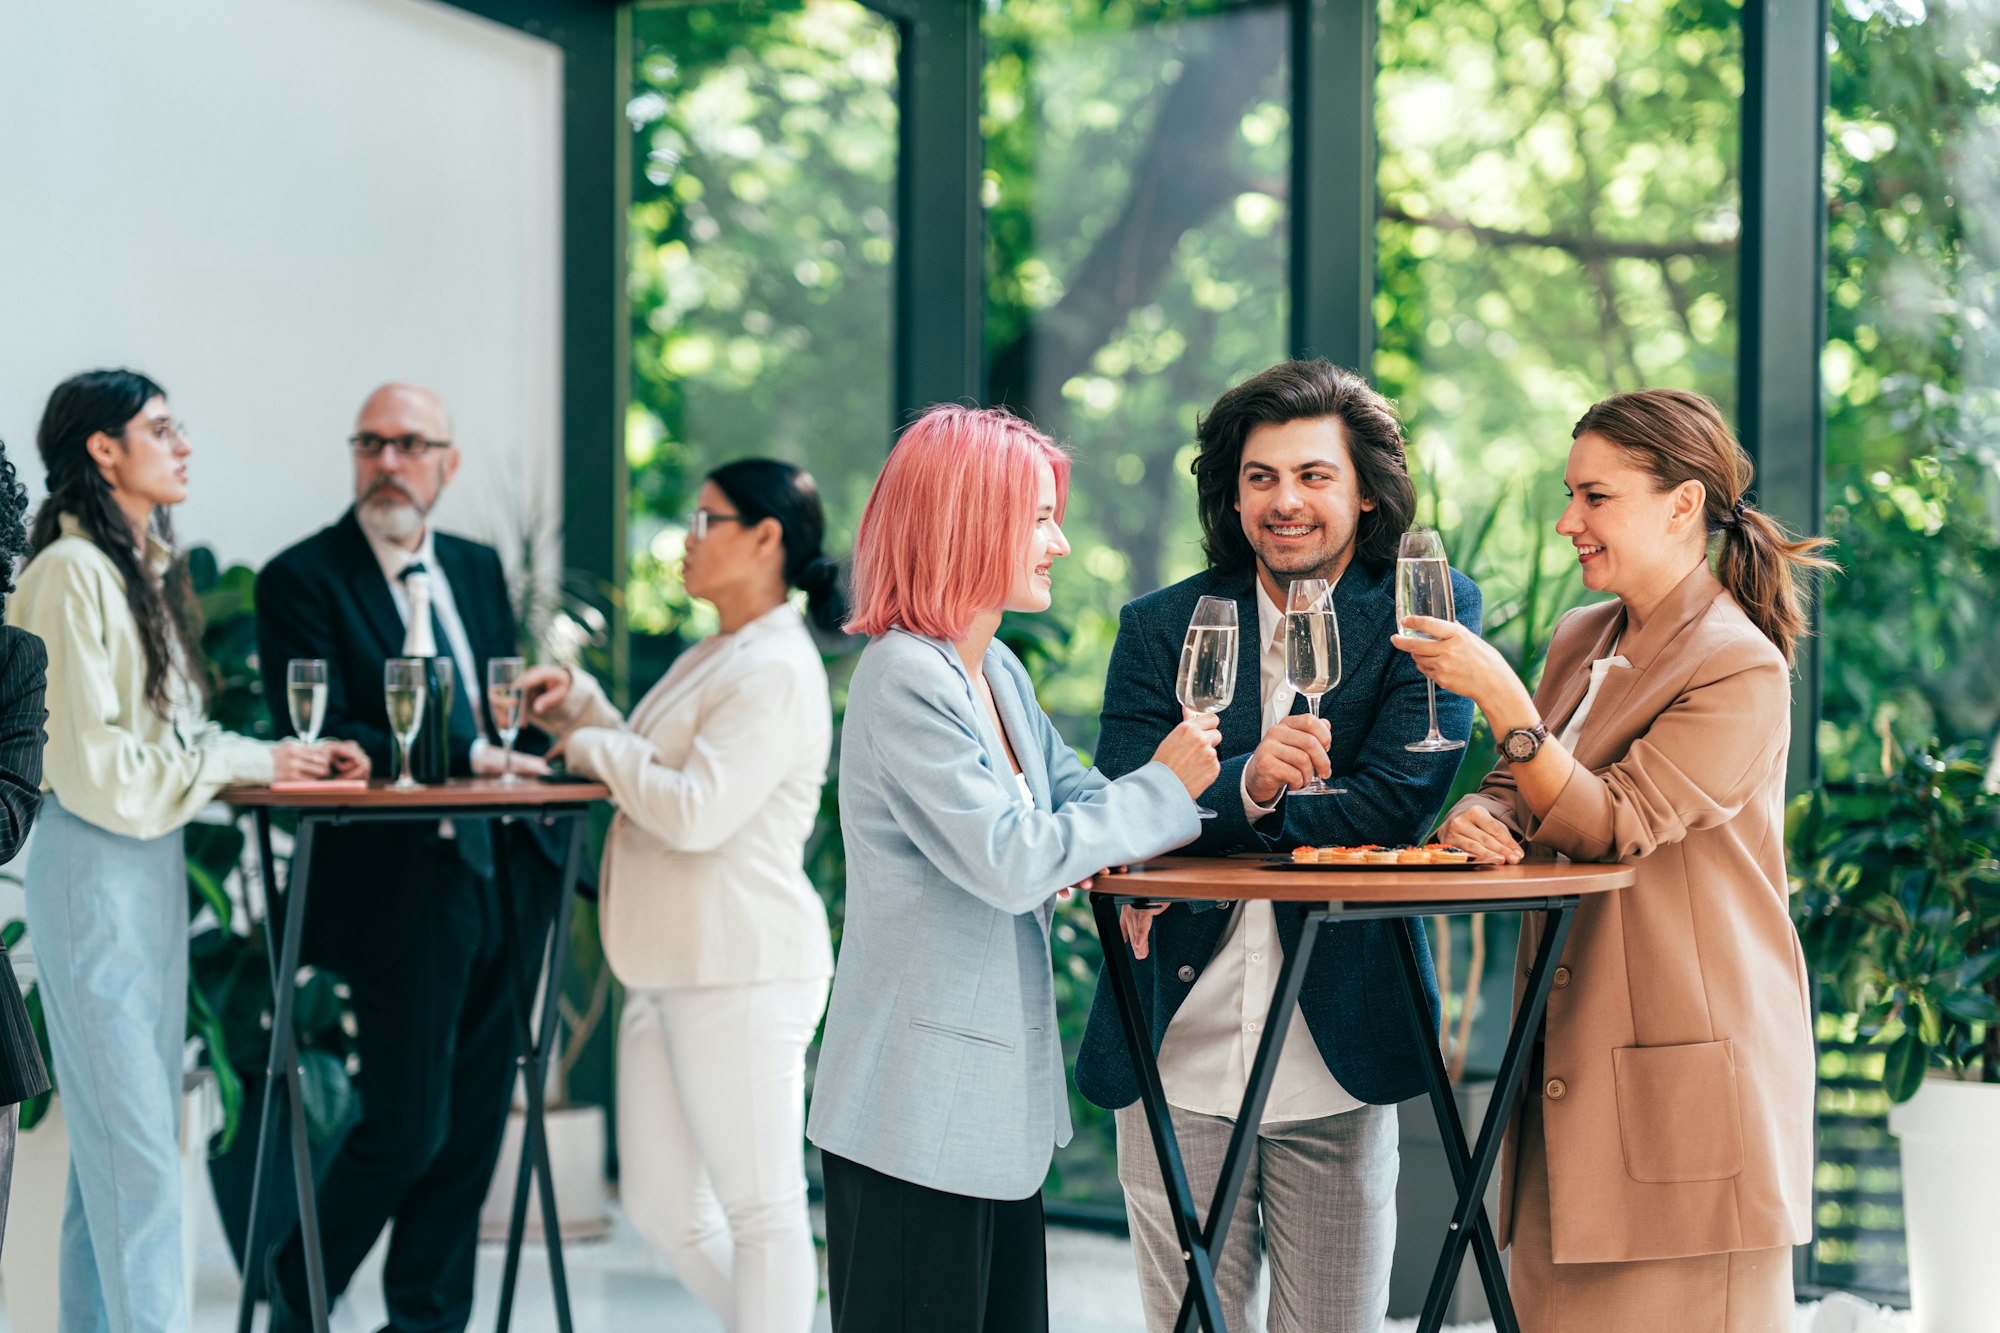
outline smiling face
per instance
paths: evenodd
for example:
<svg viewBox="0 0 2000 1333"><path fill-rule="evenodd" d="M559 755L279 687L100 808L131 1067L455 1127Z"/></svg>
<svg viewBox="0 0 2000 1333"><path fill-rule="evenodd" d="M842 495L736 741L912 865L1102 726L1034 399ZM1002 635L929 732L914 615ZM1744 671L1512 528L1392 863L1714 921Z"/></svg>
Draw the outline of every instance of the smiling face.
<svg viewBox="0 0 2000 1333"><path fill-rule="evenodd" d="M1564 478L1571 497L1555 528L1577 548L1584 586L1648 608L1687 574L1705 550L1707 532L1702 519L1705 490L1699 481L1688 481L1662 492L1652 475L1626 450L1597 432L1586 431L1573 442Z"/></svg>
<svg viewBox="0 0 2000 1333"><path fill-rule="evenodd" d="M177 504L186 499L188 490L187 462L193 448L177 428L165 398L157 394L148 400L115 436L101 432L90 441L91 454L121 504L128 509Z"/></svg>
<svg viewBox="0 0 2000 1333"><path fill-rule="evenodd" d="M1282 605L1284 589L1291 579L1311 577L1337 579L1351 558L1361 513L1374 510L1374 500L1362 496L1339 418L1319 418L1256 426L1247 436L1240 456L1236 505L1244 534L1257 558L1268 592Z"/></svg>
<svg viewBox="0 0 2000 1333"><path fill-rule="evenodd" d="M1039 464L1034 523L1007 602L1002 609L1013 612L1038 612L1048 609L1052 600L1052 561L1070 554L1070 547L1057 521L1057 488L1052 466L1045 461Z"/></svg>

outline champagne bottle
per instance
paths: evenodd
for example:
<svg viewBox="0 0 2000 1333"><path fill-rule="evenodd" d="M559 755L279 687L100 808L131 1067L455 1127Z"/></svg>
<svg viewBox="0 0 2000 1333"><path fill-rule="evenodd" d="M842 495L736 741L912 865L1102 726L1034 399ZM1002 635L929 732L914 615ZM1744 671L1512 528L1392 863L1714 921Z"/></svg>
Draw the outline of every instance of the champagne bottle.
<svg viewBox="0 0 2000 1333"><path fill-rule="evenodd" d="M403 576L411 608L402 656L424 661L429 705L424 709L411 758L411 772L418 784L442 785L449 775L449 721L454 683L451 659L440 653L432 628L431 599L427 573L417 570Z"/></svg>

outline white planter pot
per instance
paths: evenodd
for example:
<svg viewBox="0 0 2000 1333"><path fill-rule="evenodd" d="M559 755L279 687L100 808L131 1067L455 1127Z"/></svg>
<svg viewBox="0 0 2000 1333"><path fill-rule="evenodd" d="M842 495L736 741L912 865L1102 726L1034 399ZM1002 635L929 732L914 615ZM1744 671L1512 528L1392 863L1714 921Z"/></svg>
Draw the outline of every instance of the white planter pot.
<svg viewBox="0 0 2000 1333"><path fill-rule="evenodd" d="M2000 1305L2000 1269L1995 1266L1994 1200L2000 1197L2000 1085L1928 1078L1910 1102L1890 1109L1889 1126L1900 1142L1913 1317L1916 1333L1955 1333L1990 1326Z"/></svg>
<svg viewBox="0 0 2000 1333"><path fill-rule="evenodd" d="M562 1239L566 1242L597 1239L609 1234L611 1222L605 1176L606 1128L603 1107L571 1106L549 1109L546 1114L547 1143ZM510 1113L498 1163L481 1212L481 1239L504 1242L510 1221L525 1123L524 1115L518 1110ZM537 1185L532 1185L524 1234L528 1242L539 1243L543 1235Z"/></svg>
<svg viewBox="0 0 2000 1333"><path fill-rule="evenodd" d="M0 1248L0 1281L4 1281L6 1308L10 1333L55 1333L59 1306L58 1275L61 1221L66 1192L69 1149L61 1098L52 1099L47 1115L35 1128L18 1135L4 1250Z"/></svg>
<svg viewBox="0 0 2000 1333"><path fill-rule="evenodd" d="M0 1250L0 1280L4 1285L9 1333L55 1333L58 1323L61 1220L65 1203L69 1162L69 1145L61 1096L56 1096L42 1122L18 1137L4 1248ZM188 1076L184 1093L180 1150L183 1201L206 1197L205 1146L220 1122L220 1105L212 1075L205 1070ZM194 1288L197 1239L194 1225L182 1228L182 1251L186 1291L191 1304Z"/></svg>

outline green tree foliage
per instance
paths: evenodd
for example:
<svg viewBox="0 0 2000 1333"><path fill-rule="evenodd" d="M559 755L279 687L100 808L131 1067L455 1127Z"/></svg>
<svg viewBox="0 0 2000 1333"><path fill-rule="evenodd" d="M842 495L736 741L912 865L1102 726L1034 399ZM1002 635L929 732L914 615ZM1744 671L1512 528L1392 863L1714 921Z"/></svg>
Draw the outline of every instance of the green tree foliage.
<svg viewBox="0 0 2000 1333"><path fill-rule="evenodd" d="M1830 779L1892 767L1894 749L1876 739L1886 732L1905 744L1990 739L2000 722L2000 667L1992 610L2000 588L1995 522L2000 522L2000 125L2000 16L1991 4L1954 0L1926 11L1921 0L1845 0L1833 9L1826 179L1830 198L1828 340L1822 360L1827 389L1827 528L1846 571L1827 594L1826 698L1821 737Z"/></svg>
<svg viewBox="0 0 2000 1333"><path fill-rule="evenodd" d="M633 175L629 282L634 380L626 443L630 466L634 570L627 597L630 623L640 633L706 632L678 587L681 524L702 473L731 458L758 455L782 458L812 470L825 491L835 548L849 535L890 438L894 181L897 166L896 45L893 25L850 0L776 0L767 4L710 4L638 9L634 16Z"/></svg>

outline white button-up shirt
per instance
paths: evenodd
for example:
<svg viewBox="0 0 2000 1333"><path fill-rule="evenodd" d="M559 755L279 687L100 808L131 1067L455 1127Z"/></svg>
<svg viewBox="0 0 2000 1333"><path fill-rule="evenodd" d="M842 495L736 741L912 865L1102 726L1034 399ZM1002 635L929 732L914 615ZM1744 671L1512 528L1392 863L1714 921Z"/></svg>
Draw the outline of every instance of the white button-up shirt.
<svg viewBox="0 0 2000 1333"><path fill-rule="evenodd" d="M1586 693L1557 737L1565 748L1573 750L1596 699L1610 671L1615 668L1629 668L1631 664L1617 649L1620 644L1614 643L1611 655L1593 661L1590 666L1591 677Z"/></svg>
<svg viewBox="0 0 2000 1333"><path fill-rule="evenodd" d="M407 629L412 606L402 574L410 565L421 562L427 577L431 604L448 643L442 646L452 659L458 678L456 688L464 692L478 733L473 745L476 752L487 743L483 710L477 705L485 684L477 675L478 663L457 608L449 582L435 552L433 532L427 524L422 542L414 552L365 531L366 538L381 567L393 601Z"/></svg>
<svg viewBox="0 0 2000 1333"><path fill-rule="evenodd" d="M1170 1022L1159 1056L1160 1077L1170 1105L1186 1110L1233 1119L1239 1114L1248 1076L1275 991L1283 955L1271 902L1245 902L1230 910L1231 927ZM1266 1123L1322 1118L1361 1106L1330 1074L1299 1009L1294 1005L1262 1122ZM1257 579L1261 736L1290 712L1295 694L1286 681L1284 616ZM1242 793L1246 813L1253 821L1276 807L1259 807Z"/></svg>

